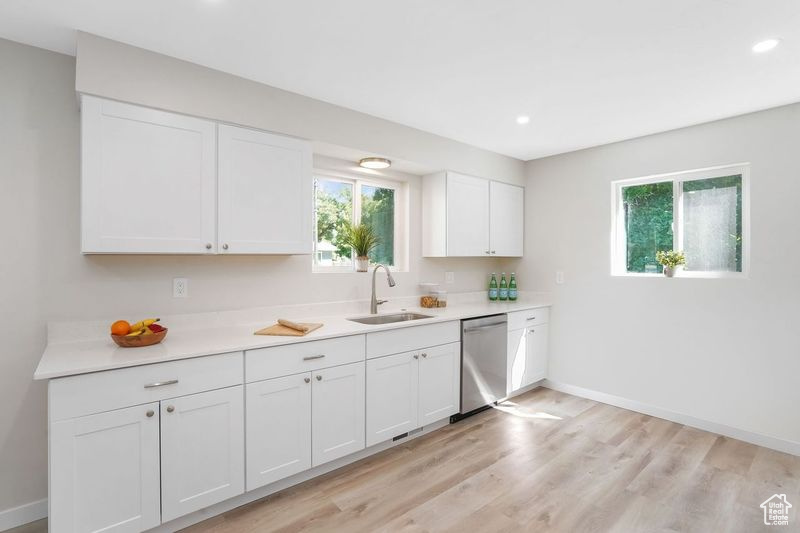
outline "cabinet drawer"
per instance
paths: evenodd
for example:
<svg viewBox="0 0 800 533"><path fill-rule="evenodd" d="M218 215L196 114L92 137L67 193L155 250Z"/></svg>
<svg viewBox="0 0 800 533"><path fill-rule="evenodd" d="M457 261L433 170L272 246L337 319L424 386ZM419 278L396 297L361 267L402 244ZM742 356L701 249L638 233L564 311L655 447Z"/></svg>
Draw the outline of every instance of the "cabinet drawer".
<svg viewBox="0 0 800 533"><path fill-rule="evenodd" d="M367 359L403 352L460 341L460 321L448 322L410 327L367 334Z"/></svg>
<svg viewBox="0 0 800 533"><path fill-rule="evenodd" d="M278 377L361 361L365 360L365 339L363 335L350 336L260 349L247 351L245 357L246 379L248 383Z"/></svg>
<svg viewBox="0 0 800 533"><path fill-rule="evenodd" d="M93 373L51 380L49 387L50 417L52 421L106 411L236 385L243 384L243 352L223 354Z"/></svg>
<svg viewBox="0 0 800 533"><path fill-rule="evenodd" d="M509 313L508 314L508 330L511 331L524 328L530 326L544 324L549 322L549 307L543 307L534 309Z"/></svg>

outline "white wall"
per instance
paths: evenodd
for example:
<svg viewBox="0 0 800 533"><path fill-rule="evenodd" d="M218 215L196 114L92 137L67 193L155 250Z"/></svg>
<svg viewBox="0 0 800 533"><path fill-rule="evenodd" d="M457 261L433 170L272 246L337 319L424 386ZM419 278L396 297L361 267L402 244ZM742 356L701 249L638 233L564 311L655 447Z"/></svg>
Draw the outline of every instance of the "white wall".
<svg viewBox="0 0 800 533"><path fill-rule="evenodd" d="M539 290L552 291L555 302L551 327L551 379L617 396L732 427L800 443L800 418L795 411L800 402L800 274L800 243L797 226L800 191L800 104L529 162L526 195L526 257L516 268ZM751 163L752 266L749 280L636 278L610 277L610 182L614 180L746 161ZM555 271L564 270L566 284L555 285Z"/></svg>
<svg viewBox="0 0 800 533"><path fill-rule="evenodd" d="M123 318L251 307L286 303L368 298L369 278L362 274L311 274L310 256L280 257L254 256L82 256L79 252L79 112L75 89L75 59L0 39L0 220L5 244L0 259L0 329L3 341L0 350L0 489L0 512L46 497L46 385L32 382L32 375L44 347L46 320ZM407 160L476 172L500 173L523 182L523 163L361 114L282 92L279 101L268 97L272 89L206 69L170 65L173 77L142 63L131 63L128 56L110 62L116 67L104 75L126 87L124 93L107 94L164 107L179 103L177 96L186 89L178 75L183 69L200 74L183 100L200 105L209 93L221 98L230 89L232 110L242 115L226 115L228 107L218 100L220 117L278 130L284 127L292 134L359 149L353 142L375 138L374 150L392 153L393 139ZM443 271L455 271L456 283L447 287L456 292L483 288L486 273L497 268L497 259L424 259L420 257L420 177L408 176L410 192L410 272L396 274L397 288L382 287L382 298L418 294L418 281L443 281ZM171 298L172 277L190 278L190 298ZM214 112L192 107L181 110L211 117ZM278 122L245 120L249 117L281 117Z"/></svg>

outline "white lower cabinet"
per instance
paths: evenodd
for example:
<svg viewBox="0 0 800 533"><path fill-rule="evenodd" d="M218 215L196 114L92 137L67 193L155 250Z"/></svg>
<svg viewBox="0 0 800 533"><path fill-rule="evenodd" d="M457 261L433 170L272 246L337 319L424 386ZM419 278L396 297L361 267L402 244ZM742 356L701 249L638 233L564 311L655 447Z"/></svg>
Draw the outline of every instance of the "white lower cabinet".
<svg viewBox="0 0 800 533"><path fill-rule="evenodd" d="M419 377L419 416L418 425L423 426L450 416L458 412L460 405L460 343L452 343L446 345L423 349L421 353Z"/></svg>
<svg viewBox="0 0 800 533"><path fill-rule="evenodd" d="M548 359L548 324L545 323L508 331L507 390L509 394L535 383L547 377Z"/></svg>
<svg viewBox="0 0 800 533"><path fill-rule="evenodd" d="M366 402L367 426L366 445L371 446L417 428L419 413L419 352L406 352L399 354L368 360L366 364L367 398Z"/></svg>
<svg viewBox="0 0 800 533"><path fill-rule="evenodd" d="M246 427L246 438L247 490L251 490L311 468L311 437L312 417L311 401L312 395L311 372L252 383L246 385L246 402L247 406Z"/></svg>
<svg viewBox="0 0 800 533"><path fill-rule="evenodd" d="M243 386L232 387L161 401L161 478L162 520L165 522L243 493L244 489L244 411Z"/></svg>
<svg viewBox="0 0 800 533"><path fill-rule="evenodd" d="M312 372L312 465L317 466L350 454L365 448L365 366L364 362L350 364L318 370Z"/></svg>
<svg viewBox="0 0 800 533"><path fill-rule="evenodd" d="M430 423L438 421L458 412L460 393L460 343L456 342L367 360L367 445L371 446Z"/></svg>
<svg viewBox="0 0 800 533"><path fill-rule="evenodd" d="M52 533L101 531L138 532L160 525L159 470L159 403L155 402L128 408L53 422L50 427L50 492L49 529Z"/></svg>

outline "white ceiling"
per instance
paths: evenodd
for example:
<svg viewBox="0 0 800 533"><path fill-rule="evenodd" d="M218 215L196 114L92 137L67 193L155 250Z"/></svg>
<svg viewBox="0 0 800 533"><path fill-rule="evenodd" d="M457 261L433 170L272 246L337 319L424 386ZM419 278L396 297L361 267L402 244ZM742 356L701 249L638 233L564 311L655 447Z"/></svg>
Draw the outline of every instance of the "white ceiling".
<svg viewBox="0 0 800 533"><path fill-rule="evenodd" d="M1 0L0 5L0 37L73 54L76 28L340 105L525 160L685 126L800 100L800 0L785 0L185 0ZM753 54L751 45L770 36L783 39L780 46L769 53ZM514 119L522 113L531 117L529 125L519 126Z"/></svg>

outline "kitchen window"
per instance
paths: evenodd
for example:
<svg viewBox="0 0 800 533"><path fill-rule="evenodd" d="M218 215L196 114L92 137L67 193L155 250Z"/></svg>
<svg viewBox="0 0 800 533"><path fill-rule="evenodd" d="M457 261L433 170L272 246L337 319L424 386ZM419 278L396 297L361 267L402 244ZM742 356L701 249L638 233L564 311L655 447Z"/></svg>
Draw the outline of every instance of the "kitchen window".
<svg viewBox="0 0 800 533"><path fill-rule="evenodd" d="M748 165L741 164L612 182L613 203L612 262L612 275L660 275L663 269L656 261L656 252L664 250L683 250L687 263L679 273L680 277L746 277L749 253Z"/></svg>
<svg viewBox="0 0 800 533"><path fill-rule="evenodd" d="M406 268L405 218L406 192L404 183L386 180L320 175L315 176L314 189L314 228L315 232L313 262L314 272L353 272L353 253L351 248L343 244L343 233L348 223L363 223L372 225L380 241L369 256L371 264L382 263L398 271Z"/></svg>

